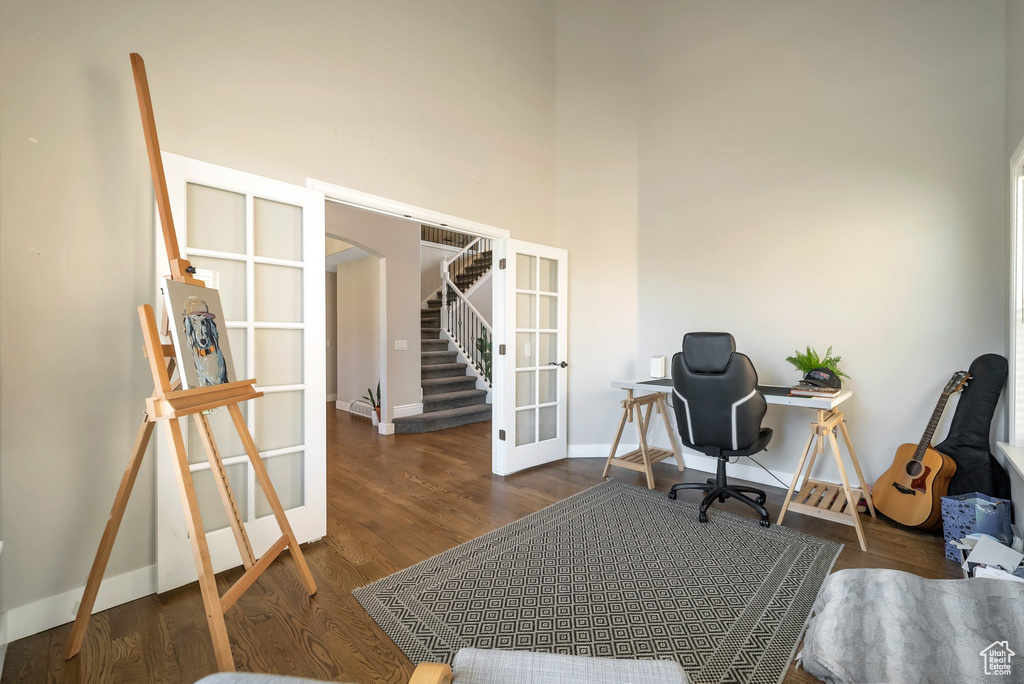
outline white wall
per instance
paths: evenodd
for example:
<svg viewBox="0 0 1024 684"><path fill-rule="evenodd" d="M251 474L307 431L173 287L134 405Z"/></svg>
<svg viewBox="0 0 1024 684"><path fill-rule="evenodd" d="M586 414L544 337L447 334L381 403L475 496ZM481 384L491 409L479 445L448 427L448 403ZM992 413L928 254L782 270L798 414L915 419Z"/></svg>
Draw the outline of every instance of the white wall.
<svg viewBox="0 0 1024 684"><path fill-rule="evenodd" d="M119 0L78 3L44 0L30 3L4 2L0 24L0 252L0 320L0 400L3 428L0 434L5 548L2 557L4 607L13 608L83 585L151 386L134 309L154 300L152 191L128 56L138 50L146 60L160 139L167 151L299 184L312 177L504 228L525 239L540 239L554 228L554 11L547 0L328 1L293 3L253 1L142 3ZM146 461L109 566L110 576L154 563L153 469ZM32 353L24 353L23 334L32 330ZM55 396L66 409L54 420Z"/></svg>
<svg viewBox="0 0 1024 684"><path fill-rule="evenodd" d="M1006 60L1005 86L1006 90L1006 147L1007 157L1012 154L1024 136L1024 3L1020 0L1008 0L1005 4L1005 20L1006 32L1005 36Z"/></svg>
<svg viewBox="0 0 1024 684"><path fill-rule="evenodd" d="M557 4L557 46L556 245L569 250L569 338L567 379L569 396L568 435L570 455L607 457L607 447L590 445L611 443L621 410L621 392L610 387L611 380L636 376L637 278L636 246L638 222L637 93L637 58L640 3L611 0L559 0Z"/></svg>
<svg viewBox="0 0 1024 684"><path fill-rule="evenodd" d="M848 405L849 427L870 481L883 472L900 442L918 442L945 381L982 352L1006 353L1004 137L1004 32L1002 3L919 0L900 2L652 2L645 4L641 52L639 290L638 364L654 354L674 354L687 330L726 330L752 359L763 382L789 384L799 377L782 359L808 343L823 351L830 343L842 357L856 395ZM769 467L792 472L810 417L804 412L773 407L765 418L777 436L763 460ZM813 263L816 276L801 275Z"/></svg>
<svg viewBox="0 0 1024 684"><path fill-rule="evenodd" d="M337 314L338 310L337 293L338 295L337 273L332 271L327 271L325 281L326 294L325 298L326 312L325 334L326 338L326 391L329 401L333 401L332 396L337 394L337 387L338 371L337 367L338 355L337 349L338 321Z"/></svg>
<svg viewBox="0 0 1024 684"><path fill-rule="evenodd" d="M336 384L338 388L338 401L350 403L364 396L369 388L374 390L380 377L380 320L381 260L372 255L338 265L336 285L337 347L334 357L336 361Z"/></svg>
<svg viewBox="0 0 1024 684"><path fill-rule="evenodd" d="M386 317L384 336L386 351L386 379L382 377L382 421L391 422L395 407L417 404L421 401L421 358L420 351L421 331L419 276L420 246L420 226L416 223L372 212L364 211L334 202L326 202L326 228L327 235L341 238L382 258L380 267L383 274L382 295L385 303ZM395 350L395 341L405 340L408 349ZM358 296L358 283L352 283L354 289L347 296ZM339 393L346 387L339 379ZM338 397L344 401L351 401L349 397Z"/></svg>
<svg viewBox="0 0 1024 684"><path fill-rule="evenodd" d="M474 285L467 294L467 299L477 310L487 323L493 325L493 315L492 311L493 305L493 268L474 284Z"/></svg>

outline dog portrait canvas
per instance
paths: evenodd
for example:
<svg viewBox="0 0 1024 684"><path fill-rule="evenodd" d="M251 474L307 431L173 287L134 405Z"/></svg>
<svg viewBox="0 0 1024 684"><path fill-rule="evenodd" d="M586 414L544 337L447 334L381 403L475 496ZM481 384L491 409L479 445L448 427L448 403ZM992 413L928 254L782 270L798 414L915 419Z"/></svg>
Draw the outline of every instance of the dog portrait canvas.
<svg viewBox="0 0 1024 684"><path fill-rule="evenodd" d="M227 330L218 290L186 284L165 278L163 289L166 309L170 320L171 337L180 364L179 371L185 389L229 383L236 380L228 342Z"/></svg>

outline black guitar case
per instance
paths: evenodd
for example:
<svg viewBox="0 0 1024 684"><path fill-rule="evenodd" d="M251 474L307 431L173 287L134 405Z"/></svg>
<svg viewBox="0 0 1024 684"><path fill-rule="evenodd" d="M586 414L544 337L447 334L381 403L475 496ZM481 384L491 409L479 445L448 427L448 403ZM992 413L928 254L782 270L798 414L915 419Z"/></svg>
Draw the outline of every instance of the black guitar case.
<svg viewBox="0 0 1024 684"><path fill-rule="evenodd" d="M948 495L955 495L978 492L991 496L1008 499L1010 495L1009 477L990 452L991 424L998 400L1008 376L1008 362L1003 356L996 354L984 354L972 362L968 371L971 376L959 399L946 439L933 448L951 458L957 463L957 470L949 485Z"/></svg>

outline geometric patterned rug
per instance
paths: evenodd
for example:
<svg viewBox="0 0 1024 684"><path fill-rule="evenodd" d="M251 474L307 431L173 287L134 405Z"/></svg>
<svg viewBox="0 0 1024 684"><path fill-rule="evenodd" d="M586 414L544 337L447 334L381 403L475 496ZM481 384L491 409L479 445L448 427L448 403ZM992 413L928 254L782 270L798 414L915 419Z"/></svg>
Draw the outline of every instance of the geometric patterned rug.
<svg viewBox="0 0 1024 684"><path fill-rule="evenodd" d="M615 658L674 659L682 665L691 682L773 684L780 682L796 649L821 586L843 545L774 525L764 530L755 519L711 508L709 524L697 522L697 503L669 500L664 493L609 480L540 511L353 592L360 603L412 662L451 662L460 647L530 651Z"/></svg>

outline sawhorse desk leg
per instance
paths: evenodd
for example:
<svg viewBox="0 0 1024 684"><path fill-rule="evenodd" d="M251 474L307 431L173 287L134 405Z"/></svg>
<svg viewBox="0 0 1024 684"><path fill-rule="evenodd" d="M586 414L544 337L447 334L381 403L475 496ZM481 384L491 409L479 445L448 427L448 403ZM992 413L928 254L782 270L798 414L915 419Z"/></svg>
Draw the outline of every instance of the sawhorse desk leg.
<svg viewBox="0 0 1024 684"><path fill-rule="evenodd" d="M827 411L818 410L817 420L810 424L810 433L782 506L777 522L781 526L788 510L853 526L862 551L867 551L866 540L857 507L860 497L865 499L872 517L876 516L868 487L847 429L843 413L838 410ZM817 457L824 454L826 441L837 466L841 481L841 485L811 480L810 476ZM836 429L841 432L857 477L858 487L851 487L835 433Z"/></svg>
<svg viewBox="0 0 1024 684"><path fill-rule="evenodd" d="M648 487L652 490L655 486L652 465L673 456L680 474L685 470L681 447L672 427L664 394L658 393L650 394L635 398L632 390L627 390L627 398L622 402L623 412L616 435L606 462L602 477L607 478L612 467L620 467L645 473ZM651 420L654 410L661 414L672 448L668 450L649 446L648 440ZM639 448L616 458L616 454L627 422L634 422L635 417L639 439Z"/></svg>

